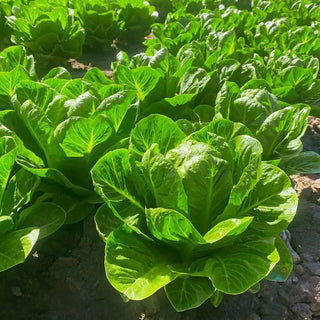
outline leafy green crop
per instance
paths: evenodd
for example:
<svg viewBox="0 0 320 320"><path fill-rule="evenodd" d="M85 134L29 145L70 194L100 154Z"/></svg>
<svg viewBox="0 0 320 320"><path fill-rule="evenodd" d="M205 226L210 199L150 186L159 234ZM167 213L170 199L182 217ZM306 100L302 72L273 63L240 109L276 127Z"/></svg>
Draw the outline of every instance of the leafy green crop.
<svg viewBox="0 0 320 320"><path fill-rule="evenodd" d="M0 166L1 170L0 181L1 188L0 195L0 272L10 268L24 261L32 249L37 240L45 237L56 231L60 226L64 224L66 217L66 212L59 206L54 203L38 200L28 207L25 206L30 202L40 183L40 178L23 169L14 169L17 154L25 149L21 143L16 143L9 130L1 125L0 128Z"/></svg>
<svg viewBox="0 0 320 320"><path fill-rule="evenodd" d="M144 54L134 56L131 60L122 53L118 56L118 63L114 63L114 76L115 82L128 86L131 90L135 90L137 94L138 103L141 115L143 117L153 113L162 113L174 119L178 119L182 117L188 117L190 108L194 106L197 97L203 90L211 78L204 69L192 66L193 59L187 59L181 62L177 59L168 53L167 49L161 49L153 56L147 56Z"/></svg>
<svg viewBox="0 0 320 320"><path fill-rule="evenodd" d="M318 72L318 60L314 58L305 60L284 56L276 61L271 60L274 65L268 71L261 62L259 66L252 69L265 75L265 79L250 79L251 71L247 77L248 81L240 88L236 83L224 80L229 78L237 80L242 76L232 66L241 66L232 61L228 68L226 64L216 71L208 73L203 69L192 65L196 62L196 57L185 52L185 57L181 58L172 56L167 49L162 49L149 56L143 53L129 59L123 51L118 57L118 62L114 64L114 77L116 82L126 85L137 92L138 105L140 109L140 118L153 113L160 113L170 117L175 120L181 119L180 123L188 134L200 128L214 118L221 117L245 124L250 130L250 135L256 138L263 144L263 160L271 161L275 164L280 162L280 166L289 174L298 173L320 173L320 156L313 152L302 152L302 144L300 139L303 135L307 127L307 119L310 112L310 106L301 103L292 105L284 101L279 101L273 92L279 95L285 91L292 100L304 100L303 95L308 95L308 89ZM285 81L290 81L291 87L287 82L282 85L272 69L279 71L279 75L290 72ZM304 67L286 66L293 63L306 66ZM279 88L271 89L273 83L277 84ZM244 66L243 70L249 69L249 64ZM255 61L257 66L260 61L257 57ZM294 79L301 78L301 83ZM312 77L306 82L307 76Z"/></svg>
<svg viewBox="0 0 320 320"><path fill-rule="evenodd" d="M242 125L223 119L213 121L203 130L188 136L169 118L159 115L152 115L139 122L131 133L130 150L122 149L111 151L99 160L92 171L95 187L109 207L103 207L96 218L97 227L106 238L106 255L105 266L108 279L113 286L128 298L134 300L144 299L163 287L171 303L178 312L197 307L205 301L222 293L239 294L247 290L265 277L271 280L285 280L292 267L290 255L278 235L294 217L297 205L297 197L286 174L276 167L261 161L263 149L258 140L246 135L247 129ZM104 222L112 213L123 222L110 234Z"/></svg>
<svg viewBox="0 0 320 320"><path fill-rule="evenodd" d="M122 86L116 85L105 77L99 69L92 69L81 79L72 80L70 74L64 68L54 68L40 83L32 80L21 80L15 85L12 97L12 107L0 112L0 121L10 136L19 141L24 147L17 152L17 163L27 171L41 178L42 183L37 190L41 196L62 207L67 213L67 223L78 222L94 210L94 204L102 200L94 193L90 173L90 169L100 157L112 149L127 146L129 133L135 123L137 110L135 106L130 106L136 94L131 91L124 91Z"/></svg>
<svg viewBox="0 0 320 320"><path fill-rule="evenodd" d="M134 42L138 40L143 41L143 38L148 35L151 31L151 24L157 19L157 14L154 7L147 2L142 0L111 0L111 5L114 9L119 17L119 20L123 22L122 31L118 39L121 42L126 45L130 42Z"/></svg>
<svg viewBox="0 0 320 320"><path fill-rule="evenodd" d="M36 79L35 68L34 60L32 56L27 56L25 49L21 46L16 46L12 47L8 47L0 53L0 110L3 110L13 108L11 100L14 90L15 86L22 80Z"/></svg>
<svg viewBox="0 0 320 320"><path fill-rule="evenodd" d="M73 11L65 7L49 5L40 1L33 1L27 5L13 6L12 11L13 15L7 18L9 26L13 29L12 41L17 44L22 44L27 48L28 52L34 55L37 59L40 58L52 64L60 63L69 58L75 58L81 56L82 52L82 47L84 39L84 33L79 21L75 21Z"/></svg>
<svg viewBox="0 0 320 320"><path fill-rule="evenodd" d="M11 14L11 8L13 4L13 1L11 0L5 0L1 2L0 9L0 33L1 47L2 49L3 44L8 45L10 44L10 35L11 31L6 22L6 16L7 16Z"/></svg>
<svg viewBox="0 0 320 320"><path fill-rule="evenodd" d="M220 115L224 118L243 123L252 131L251 135L259 140L263 148L263 160L270 161L280 161L280 165L288 174L303 173L308 174L320 172L320 156L313 152L302 152L303 147L300 139L304 134L308 124L308 116L311 108L305 104L298 104L292 105L282 108L276 97L264 88L258 89L249 89L249 83L242 90L234 83L230 82L226 82L219 93L217 97L215 108L216 116ZM252 79L252 86L257 87Z"/></svg>
<svg viewBox="0 0 320 320"><path fill-rule="evenodd" d="M133 300L144 299L163 287L170 302L177 311L196 308L209 298L215 307L220 303L224 294L239 294L255 287L262 279L285 280L292 269L290 254L279 235L295 216L298 198L291 186L289 173L320 173L320 155L303 151L301 139L306 129L309 114L319 115L320 84L319 71L320 46L319 35L319 4L311 0L247 1L230 0L152 1L151 5L140 0L84 1L54 0L7 0L0 4L0 35L22 45L7 48L0 55L0 272L24 261L38 240L53 233L65 223L76 223L95 211L97 230L106 243L105 269L109 281L126 298ZM81 56L83 42L92 49L109 48L112 43L121 46L140 41L151 32L150 25L158 18L154 5L160 10L161 19L171 9L163 24L157 23L152 26L153 35L146 43L147 51L131 57L121 50L113 64L113 80L108 79L97 67L90 70L82 78L72 79L71 74L63 67L52 68L41 80L35 73L35 65L50 61L57 65L69 58Z"/></svg>
<svg viewBox="0 0 320 320"><path fill-rule="evenodd" d="M109 3L101 0L89 1L85 1L80 0L76 1L73 1L73 5L77 16L78 16L85 31L85 45L91 48L103 47L105 49L109 49L114 40L118 38L121 32L124 22L119 20L115 12L111 7Z"/></svg>

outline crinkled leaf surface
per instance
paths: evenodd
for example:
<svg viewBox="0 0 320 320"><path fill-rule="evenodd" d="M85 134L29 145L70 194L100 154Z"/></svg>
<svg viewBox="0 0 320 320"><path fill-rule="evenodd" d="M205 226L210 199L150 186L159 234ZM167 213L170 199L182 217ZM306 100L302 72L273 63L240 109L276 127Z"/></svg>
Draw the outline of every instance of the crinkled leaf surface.
<svg viewBox="0 0 320 320"><path fill-rule="evenodd" d="M231 169L227 161L218 157L216 151L208 145L203 143L196 143L188 142L179 145L177 148L170 151L168 158L175 158L175 164L178 168L178 171L183 181L184 188L188 198L189 218L198 231L202 234L206 233L211 228L211 224L215 217L222 213L227 202L233 183Z"/></svg>
<svg viewBox="0 0 320 320"><path fill-rule="evenodd" d="M186 136L176 123L172 120L167 117L161 115L155 114L156 115L151 115L144 119L139 122L133 130L131 136L131 142L132 148L136 155L142 157L145 152L156 142L159 146L159 152L165 155L169 150L177 146Z"/></svg>
<svg viewBox="0 0 320 320"><path fill-rule="evenodd" d="M143 101L146 97L156 86L161 76L161 74L156 70L151 68L145 67L141 67L134 69L130 69L120 64L114 74L115 82L128 85L132 89L136 91L139 99Z"/></svg>
<svg viewBox="0 0 320 320"><path fill-rule="evenodd" d="M144 154L141 165L144 176L155 199L154 207L167 207L165 208L176 210L187 216L188 216L188 207L187 196L185 192L182 180L173 164L160 153L156 152L155 149L158 145L153 145L156 147L150 149Z"/></svg>
<svg viewBox="0 0 320 320"><path fill-rule="evenodd" d="M239 294L244 292L269 274L279 260L279 256L274 244L274 238L266 238L262 240L250 241L214 251L213 256L198 260L192 263L189 269L190 274L198 276L205 276L209 278L216 289L227 294Z"/></svg>
<svg viewBox="0 0 320 320"><path fill-rule="evenodd" d="M94 149L109 139L113 132L113 129L108 120L105 116L99 115L98 116L89 118L77 117L71 117L63 122L56 128L55 135L60 143L60 145L67 157L81 157L89 155L93 152Z"/></svg>

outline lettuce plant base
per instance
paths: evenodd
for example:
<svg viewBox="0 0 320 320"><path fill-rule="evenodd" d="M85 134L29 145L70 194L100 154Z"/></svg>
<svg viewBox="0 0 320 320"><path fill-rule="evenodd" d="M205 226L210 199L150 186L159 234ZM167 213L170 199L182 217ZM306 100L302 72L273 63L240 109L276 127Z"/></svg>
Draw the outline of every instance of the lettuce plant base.
<svg viewBox="0 0 320 320"><path fill-rule="evenodd" d="M207 303L197 309L180 313L175 312L167 300L162 290L146 300L138 302L132 301L125 304L120 296L110 285L105 276L103 265L103 242L98 238L92 217L87 218L84 223L64 227L52 236L39 242L25 263L0 274L0 319L31 320L43 319L48 320L87 320L96 319L111 320L115 319L128 320L217 320L320 320L320 175L303 176L297 175L291 177L300 196L300 201L297 215L289 228L294 257L294 265L293 272L285 283L262 281L260 293L254 294L247 292L239 296L227 296L217 310ZM315 151L320 145L315 143L320 138L320 119L310 118L310 127L304 141L305 148Z"/></svg>

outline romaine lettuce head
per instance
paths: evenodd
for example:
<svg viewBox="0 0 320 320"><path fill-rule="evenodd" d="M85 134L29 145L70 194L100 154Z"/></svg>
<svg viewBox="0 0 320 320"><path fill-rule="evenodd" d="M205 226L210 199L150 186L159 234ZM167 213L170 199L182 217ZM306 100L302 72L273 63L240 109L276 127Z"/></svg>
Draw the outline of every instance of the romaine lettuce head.
<svg viewBox="0 0 320 320"><path fill-rule="evenodd" d="M62 6L53 6L35 3L31 3L28 5L13 6L12 11L14 15L7 17L7 23L13 31L11 39L13 43L25 46L28 52L32 54L39 60L39 58L50 64L56 65L70 58L75 58L82 55L82 47L84 40L85 34L80 22L75 20L74 15L72 10Z"/></svg>
<svg viewBox="0 0 320 320"><path fill-rule="evenodd" d="M42 201L38 198L35 202L33 197L40 183L40 178L23 169L14 169L16 158L22 147L19 141L15 139L5 127L1 125L0 130L0 165L1 169L0 184L0 272L8 269L24 261L31 251L37 240L45 237L51 234L61 227L65 221L66 217L66 212L59 206L53 203ZM27 206L32 201L33 205Z"/></svg>
<svg viewBox="0 0 320 320"><path fill-rule="evenodd" d="M222 293L239 295L267 276L273 280L284 280L290 272L292 265L290 255L278 234L285 229L295 215L297 204L297 197L286 174L279 168L261 161L263 149L258 140L247 135L248 129L243 125L223 119L213 121L206 128L187 137L175 122L163 115L151 115L138 123L131 133L129 150L119 149L108 153L97 162L92 171L95 188L107 204L96 218L97 227L106 239L106 251L105 266L108 279L116 289L132 300L144 299L163 287L172 305L179 311L197 307L210 298L214 300ZM104 222L113 213L123 224L109 235Z"/></svg>

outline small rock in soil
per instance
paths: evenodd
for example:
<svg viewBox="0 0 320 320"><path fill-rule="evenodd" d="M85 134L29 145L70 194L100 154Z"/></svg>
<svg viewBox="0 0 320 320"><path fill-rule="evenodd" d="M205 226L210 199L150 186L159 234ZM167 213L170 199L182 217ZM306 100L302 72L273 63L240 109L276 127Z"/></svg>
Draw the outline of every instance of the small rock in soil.
<svg viewBox="0 0 320 320"><path fill-rule="evenodd" d="M300 298L297 300L293 300L296 301L297 301L305 303L311 303L313 299L313 294L311 290L310 289L310 283L303 281L302 280L300 284L298 284L299 288L298 289L298 293L297 298Z"/></svg>
<svg viewBox="0 0 320 320"><path fill-rule="evenodd" d="M306 268L314 275L320 276L320 262L309 262L305 263Z"/></svg>
<svg viewBox="0 0 320 320"><path fill-rule="evenodd" d="M260 316L256 314L251 314L253 315L248 315L250 316L246 319L249 320L261 320Z"/></svg>
<svg viewBox="0 0 320 320"><path fill-rule="evenodd" d="M320 316L320 278L318 282L318 283L314 285L315 293L314 301L313 301L311 305L311 309L313 313L314 316Z"/></svg>
<svg viewBox="0 0 320 320"><path fill-rule="evenodd" d="M294 272L298 275L300 276L304 274L304 269L302 265L295 265L294 268Z"/></svg>
<svg viewBox="0 0 320 320"><path fill-rule="evenodd" d="M21 297L22 296L22 292L20 287L16 286L12 286L10 289L12 294L17 297Z"/></svg>
<svg viewBox="0 0 320 320"><path fill-rule="evenodd" d="M291 281L292 281L293 284L297 284L299 282L299 278L295 276L293 276Z"/></svg>
<svg viewBox="0 0 320 320"><path fill-rule="evenodd" d="M293 306L292 310L294 313L295 314L299 316L301 320L307 320L312 319L312 313L308 304L302 303L298 303Z"/></svg>
<svg viewBox="0 0 320 320"><path fill-rule="evenodd" d="M301 260L300 256L297 254L298 253L294 251L291 246L287 248L289 249L294 265L295 264L299 264Z"/></svg>

